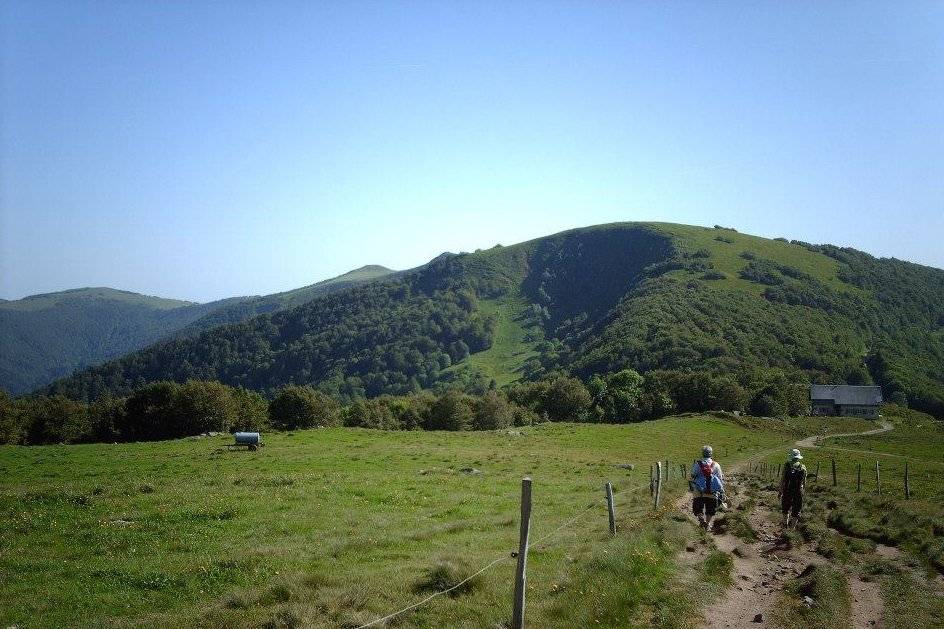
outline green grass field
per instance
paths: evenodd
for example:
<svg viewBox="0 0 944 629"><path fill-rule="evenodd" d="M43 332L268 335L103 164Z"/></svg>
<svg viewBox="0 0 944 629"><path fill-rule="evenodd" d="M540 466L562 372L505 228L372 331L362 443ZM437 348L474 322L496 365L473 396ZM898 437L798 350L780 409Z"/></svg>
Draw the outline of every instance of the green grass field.
<svg viewBox="0 0 944 629"><path fill-rule="evenodd" d="M584 517L535 548L530 557L528 619L536 626L582 624L588 617L614 627L631 617L646 625L666 609L679 609L672 622L685 627L697 616L697 607L680 586L673 560L688 525L652 516L648 490L617 495L621 534L609 540L601 484L611 479L617 492L648 481L649 464L658 458L690 462L703 442L711 441L720 460L730 463L832 425L816 419L787 421L690 416L632 425L545 424L527 429L480 433L386 432L350 429L326 429L267 435L267 446L254 453L225 451L229 437L199 438L146 444L0 447L0 624L7 626L355 626L422 598L426 593L510 552L516 545L520 478L534 477L533 541L590 507ZM439 598L400 619L402 626L488 626L509 618L513 561L503 561L472 582L471 590ZM596 582L599 588L598 615L575 602ZM666 588L643 587L636 578L640 571L660 575ZM682 491L682 481L674 476L665 500ZM633 473L615 466L628 463L637 465Z"/></svg>
<svg viewBox="0 0 944 629"><path fill-rule="evenodd" d="M472 354L464 362L449 368L453 370L476 369L500 386L516 381L521 378L521 368L529 358L538 355L534 347L537 343L528 341L528 332L523 322L529 305L525 299L508 297L494 300L480 300L478 308L482 313L496 317L496 325L491 346L486 350Z"/></svg>
<svg viewBox="0 0 944 629"><path fill-rule="evenodd" d="M740 278L739 273L750 263L740 255L747 252L760 258L771 259L793 267L823 282L834 290L845 292L859 292L855 287L838 279L839 262L825 255L811 252L802 246L783 241L773 240L727 230L666 223L655 223L659 229L678 238L682 247L690 253L700 250L708 250L715 269L724 273L727 277L722 280L713 280L716 287L742 290L757 294L762 294L766 286ZM680 271L675 273L682 278L686 272Z"/></svg>

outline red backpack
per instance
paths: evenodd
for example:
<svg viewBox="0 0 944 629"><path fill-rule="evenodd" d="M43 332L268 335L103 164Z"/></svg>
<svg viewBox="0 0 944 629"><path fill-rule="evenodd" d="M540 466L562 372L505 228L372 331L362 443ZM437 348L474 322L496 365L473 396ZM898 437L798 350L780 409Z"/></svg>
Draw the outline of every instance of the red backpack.
<svg viewBox="0 0 944 629"><path fill-rule="evenodd" d="M713 463L707 463L704 461L700 461L699 466L705 482L705 491L710 493L712 486L712 482L711 478L713 474Z"/></svg>

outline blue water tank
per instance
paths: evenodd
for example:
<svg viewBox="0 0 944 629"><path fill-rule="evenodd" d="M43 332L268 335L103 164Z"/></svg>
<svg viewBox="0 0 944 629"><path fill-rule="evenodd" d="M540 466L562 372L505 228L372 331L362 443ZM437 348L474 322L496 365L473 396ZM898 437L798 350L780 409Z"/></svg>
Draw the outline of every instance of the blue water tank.
<svg viewBox="0 0 944 629"><path fill-rule="evenodd" d="M258 446L260 442L260 433L256 432L234 432L235 442L237 445Z"/></svg>

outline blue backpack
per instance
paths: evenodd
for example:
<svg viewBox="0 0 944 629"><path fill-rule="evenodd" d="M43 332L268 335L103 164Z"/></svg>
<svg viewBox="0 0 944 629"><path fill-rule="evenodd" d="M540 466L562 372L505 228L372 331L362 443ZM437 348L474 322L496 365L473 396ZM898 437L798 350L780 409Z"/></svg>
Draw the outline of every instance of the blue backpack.
<svg viewBox="0 0 944 629"><path fill-rule="evenodd" d="M693 481L697 489L703 493L714 493L723 492L723 484L719 476L712 471L714 467L713 463L707 463L703 461L697 461L700 473L695 475Z"/></svg>

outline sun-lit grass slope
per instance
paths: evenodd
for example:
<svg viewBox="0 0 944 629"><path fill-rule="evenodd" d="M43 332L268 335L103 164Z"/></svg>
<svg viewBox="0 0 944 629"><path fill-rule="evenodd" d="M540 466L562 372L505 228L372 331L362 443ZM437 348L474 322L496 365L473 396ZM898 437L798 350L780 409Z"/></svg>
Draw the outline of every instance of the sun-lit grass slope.
<svg viewBox="0 0 944 629"><path fill-rule="evenodd" d="M539 326L529 325L528 309L530 305L523 298L503 297L498 299L479 301L479 308L483 314L494 318L495 324L491 345L488 349L470 355L466 361L459 363L450 369L457 370L474 369L490 380L494 380L498 387L520 379L526 362L537 355L536 344L540 337Z"/></svg>
<svg viewBox="0 0 944 629"><path fill-rule="evenodd" d="M566 603L592 582L620 597L598 601L604 625L619 626L617 619L644 618L669 605L694 613L682 593L643 586L638 577L645 571L670 582L678 532L650 527L648 491L617 495L621 537L608 542L601 486L610 479L618 492L646 482L652 460L691 461L705 441L713 444L718 458L728 464L760 450L783 446L802 433L819 432L828 420L785 421L687 416L627 426L558 424L487 433L389 432L348 429L323 429L264 436L267 444L257 452L227 452L228 436L142 444L0 447L0 622L5 626L258 626L264 623L336 627L364 622L421 598L427 590L506 554L516 546L520 478L529 474L534 480L533 540L538 540L593 503L599 507L534 550L529 568L529 622L534 626L574 626L597 613ZM478 578L468 592L439 598L404 618L402 626L490 626L508 619L513 565L509 560ZM607 550L629 562L618 567L605 557ZM666 500L683 489L674 475ZM635 464L634 472L616 465Z"/></svg>
<svg viewBox="0 0 944 629"><path fill-rule="evenodd" d="M781 240L763 238L726 229L711 229L703 227L663 223L653 223L654 227L676 237L680 247L691 254L701 251L708 251L713 268L728 277L712 281L715 286L740 290L758 294L763 294L765 285L741 278L740 273L746 269L751 261L744 255L765 259L774 260L783 265L787 265L818 280L839 291L856 291L855 287L841 281L838 276L841 267L838 261L821 253L812 252L802 245ZM683 272L676 275L682 278Z"/></svg>

